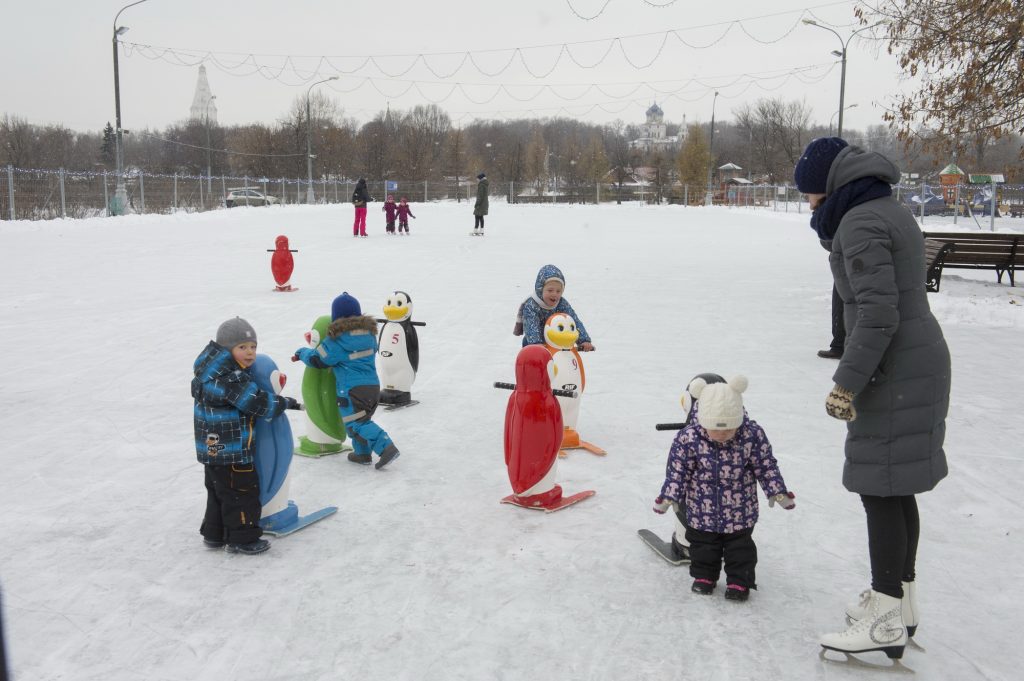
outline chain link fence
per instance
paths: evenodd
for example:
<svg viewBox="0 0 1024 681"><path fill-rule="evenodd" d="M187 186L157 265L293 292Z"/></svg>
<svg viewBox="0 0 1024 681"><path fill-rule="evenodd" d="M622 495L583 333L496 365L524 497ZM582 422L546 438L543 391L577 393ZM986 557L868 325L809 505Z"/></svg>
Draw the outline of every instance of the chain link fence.
<svg viewBox="0 0 1024 681"><path fill-rule="evenodd" d="M128 205L133 213L171 214L179 211L194 212L224 209L238 205L301 204L312 202L320 204L349 203L356 183L347 179L306 180L299 178L226 177L134 172L123 175ZM709 192L707 186L679 185L665 186L603 183L597 184L491 183L490 196L511 203L534 204L542 203L575 204L632 203L691 206L718 205L767 209L782 212L806 212L808 208L800 192L791 186L762 184L720 185ZM108 172L21 169L10 166L0 169L0 220L42 220L58 218L84 218L110 215L116 188L116 175ZM987 216L992 215L1024 216L1024 186L996 185L964 185L952 187L923 183L916 185L898 185L893 188L895 197L906 204L922 221L929 215ZM389 195L415 203L447 200L474 201L476 183L469 179L410 181L379 180L367 182L369 193L377 202Z"/></svg>

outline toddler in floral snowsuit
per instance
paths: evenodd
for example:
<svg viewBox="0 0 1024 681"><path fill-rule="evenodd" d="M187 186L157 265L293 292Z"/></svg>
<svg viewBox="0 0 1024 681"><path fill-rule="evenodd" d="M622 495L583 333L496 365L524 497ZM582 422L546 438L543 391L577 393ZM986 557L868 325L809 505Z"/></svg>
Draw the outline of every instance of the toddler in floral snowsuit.
<svg viewBox="0 0 1024 681"><path fill-rule="evenodd" d="M690 574L694 579L692 591L706 595L713 592L724 563L727 582L726 599L746 601L750 590L756 588L755 573L758 553L751 534L758 518L757 482L762 486L771 507L777 503L788 510L795 506L794 495L787 489L763 429L745 413L741 395L749 383L744 376L735 376L726 382L709 384L698 376L686 389L696 402L696 422L691 421L677 434L669 453L665 482L655 502L655 511L662 514L674 504L685 510L686 539L690 545Z"/></svg>

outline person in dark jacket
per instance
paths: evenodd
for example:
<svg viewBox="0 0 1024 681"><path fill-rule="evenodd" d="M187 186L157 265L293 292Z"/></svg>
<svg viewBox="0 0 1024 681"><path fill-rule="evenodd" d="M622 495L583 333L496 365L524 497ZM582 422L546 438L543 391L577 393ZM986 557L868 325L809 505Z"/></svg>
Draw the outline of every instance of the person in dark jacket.
<svg viewBox="0 0 1024 681"><path fill-rule="evenodd" d="M488 214L489 204L488 192L489 190L489 185L485 172L480 172L477 176L478 184L474 209L475 222L474 225L474 234L482 235L484 227L484 217Z"/></svg>
<svg viewBox="0 0 1024 681"><path fill-rule="evenodd" d="M366 226L367 204L374 200L368 193L366 181L363 177L357 181L356 187L352 196L352 201L355 211L355 216L353 226L353 236L366 237Z"/></svg>
<svg viewBox="0 0 1024 681"><path fill-rule="evenodd" d="M259 389L249 370L255 360L257 343L256 331L246 320L236 317L221 324L215 337L195 360L191 392L194 399L194 431L197 459L204 465L207 494L206 512L200 531L208 548L226 547L229 552L251 554L259 553L269 548L269 543L261 537L260 517L259 478L254 461L255 443L254 418L272 419L286 409L300 409L294 398L275 395Z"/></svg>
<svg viewBox="0 0 1024 681"><path fill-rule="evenodd" d="M772 506L778 504L788 510L795 507L794 495L788 491L763 429L745 413L742 396L749 382L744 376L734 376L726 382L710 383L698 375L686 389L697 417L678 433L670 449L664 484L654 506L655 512L664 513L672 507L685 510L685 538L689 543L690 573L694 580L691 591L704 595L712 594L724 564L727 581L725 596L728 600L746 601L750 590L756 588L755 572L757 551L752 534L759 512L756 488L759 483Z"/></svg>
<svg viewBox="0 0 1024 681"><path fill-rule="evenodd" d="M793 171L798 189L807 195L813 211L810 225L824 242L830 242L830 263L836 289L844 304L846 343L825 405L828 415L847 422L843 484L850 491L860 495L867 517L871 586L845 613L853 624L844 632L822 636L822 647L848 652L880 650L897 659L918 625L915 565L920 523L915 495L933 489L948 472L943 445L950 390L950 356L941 328L930 310L926 292L926 267L922 232L908 209L892 197L891 185L900 179L899 169L884 156L849 145L839 137L812 140Z"/></svg>
<svg viewBox="0 0 1024 681"><path fill-rule="evenodd" d="M377 349L377 324L374 316L362 314L359 301L345 291L332 302L331 319L328 334L315 349L305 347L296 351L295 356L308 366L319 369L332 368L335 377L338 409L355 450L347 455L350 462L369 465L372 461L372 452L380 456L374 468L381 469L399 457L399 451L387 433L371 419L379 403L380 385L375 364Z"/></svg>

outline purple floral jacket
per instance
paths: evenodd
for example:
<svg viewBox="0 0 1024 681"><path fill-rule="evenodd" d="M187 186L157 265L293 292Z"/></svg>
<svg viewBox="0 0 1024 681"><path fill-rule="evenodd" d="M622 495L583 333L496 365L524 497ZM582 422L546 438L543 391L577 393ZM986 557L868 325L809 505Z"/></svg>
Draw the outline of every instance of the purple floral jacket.
<svg viewBox="0 0 1024 681"><path fill-rule="evenodd" d="M669 451L665 481L660 495L685 509L686 524L696 530L727 534L753 527L757 521L759 508L755 480L769 497L788 491L763 429L744 413L744 419L735 436L728 442L719 444L710 439L704 429L694 421L678 433Z"/></svg>

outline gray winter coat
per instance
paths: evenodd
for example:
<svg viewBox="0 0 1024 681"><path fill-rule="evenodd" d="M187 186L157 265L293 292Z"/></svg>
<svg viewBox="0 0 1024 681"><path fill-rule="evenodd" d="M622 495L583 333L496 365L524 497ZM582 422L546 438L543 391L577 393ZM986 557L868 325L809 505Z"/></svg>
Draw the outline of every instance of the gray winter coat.
<svg viewBox="0 0 1024 681"><path fill-rule="evenodd" d="M838 292L844 303L844 318L847 332L844 353L833 378L835 383L853 392L857 419L848 423L843 484L851 492L876 496L906 496L930 490L948 473L943 445L950 387L950 356L941 330L928 305L925 284L926 268L922 233L909 210L892 197L883 197L851 207L842 218L830 248L830 265ZM852 146L842 150L832 164L827 181L826 194L854 180L873 176L893 184L900 179L898 168L884 156Z"/></svg>
<svg viewBox="0 0 1024 681"><path fill-rule="evenodd" d="M474 207L474 216L484 216L488 215L489 203L488 192L489 194L489 183L486 177L478 181L478 185Z"/></svg>

